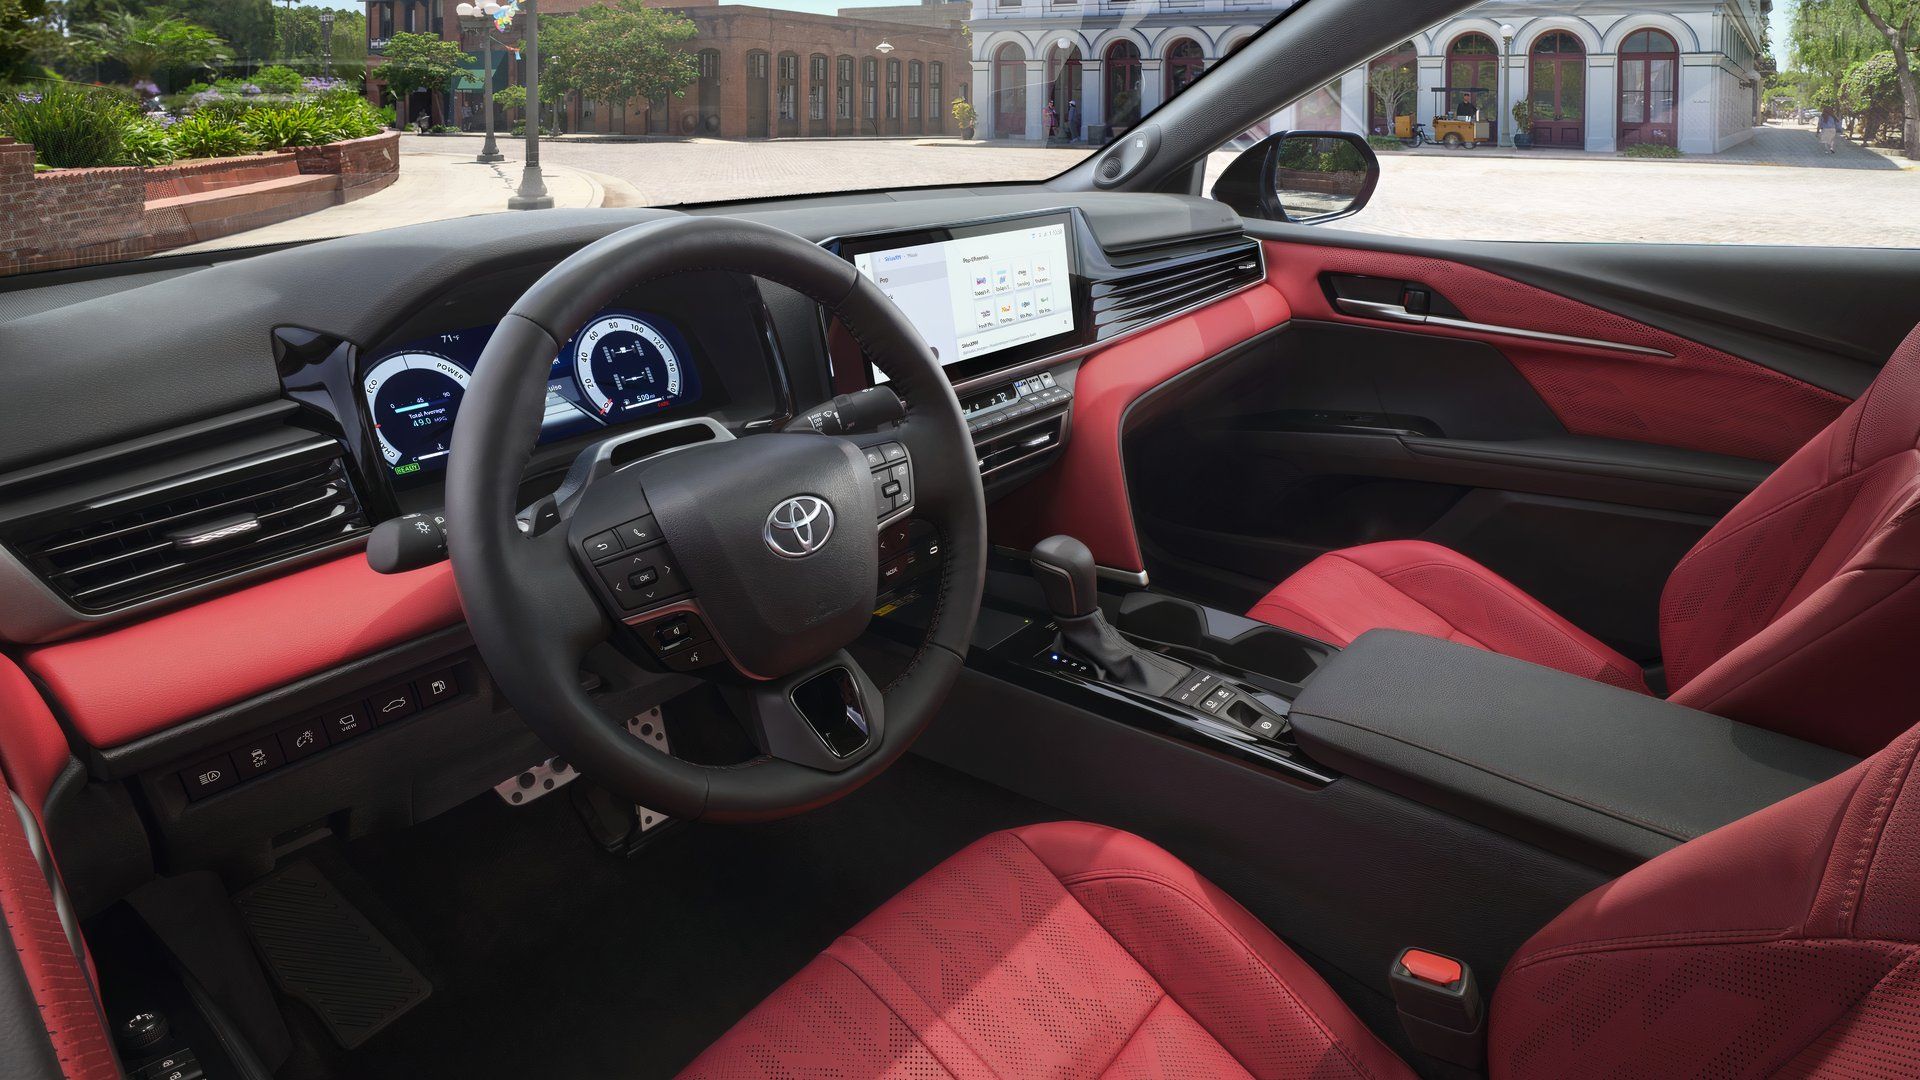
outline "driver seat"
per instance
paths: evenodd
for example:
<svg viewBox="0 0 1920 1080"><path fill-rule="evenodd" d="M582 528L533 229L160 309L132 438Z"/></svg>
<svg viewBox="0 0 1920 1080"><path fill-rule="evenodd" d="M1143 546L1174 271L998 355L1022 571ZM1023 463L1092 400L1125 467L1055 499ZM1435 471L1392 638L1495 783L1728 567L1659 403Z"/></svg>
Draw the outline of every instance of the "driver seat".
<svg viewBox="0 0 1920 1080"><path fill-rule="evenodd" d="M687 1077L1210 1076L1410 1078L1414 1076L1302 960L1254 917L1170 854L1139 837L1086 823L1059 822L992 834L949 859L841 937L690 1066ZM1920 779L1913 778L1919 728L1841 776L1664 854L1585 896L1534 936L1508 964L1489 1009L1491 1076L1523 1078L1577 1075L1867 1077L1913 1076L1920 1039Z"/></svg>

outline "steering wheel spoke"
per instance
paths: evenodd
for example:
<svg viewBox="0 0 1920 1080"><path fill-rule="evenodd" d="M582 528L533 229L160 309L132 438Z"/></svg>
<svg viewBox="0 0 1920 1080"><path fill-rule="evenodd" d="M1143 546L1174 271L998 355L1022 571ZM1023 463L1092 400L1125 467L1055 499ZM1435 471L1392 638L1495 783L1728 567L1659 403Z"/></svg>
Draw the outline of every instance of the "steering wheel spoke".
<svg viewBox="0 0 1920 1080"><path fill-rule="evenodd" d="M847 770L873 753L884 740L884 694L848 652L840 650L822 662L778 680L752 686L745 691L745 711L753 740L767 756L829 773Z"/></svg>

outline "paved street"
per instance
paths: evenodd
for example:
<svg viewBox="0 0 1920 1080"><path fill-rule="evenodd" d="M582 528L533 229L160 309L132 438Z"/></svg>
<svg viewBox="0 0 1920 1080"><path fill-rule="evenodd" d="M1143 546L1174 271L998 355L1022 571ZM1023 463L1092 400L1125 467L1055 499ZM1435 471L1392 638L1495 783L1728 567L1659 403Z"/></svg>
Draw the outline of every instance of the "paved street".
<svg viewBox="0 0 1920 1080"><path fill-rule="evenodd" d="M1436 238L1640 242L1766 243L1920 247L1920 170L1849 144L1832 158L1805 150L1812 133L1790 129L1766 129L1755 145L1717 159L1631 160L1612 157L1479 150L1385 153L1373 206L1336 227ZM542 144L543 160L555 166L561 205L654 205L878 187L1045 179L1079 160L1084 151L927 140L733 142L714 140L620 142L562 139ZM503 209L505 191L518 172L520 145L502 142L510 161L490 168L455 164L478 149L476 139L406 136L403 172L432 177L433 217ZM352 229L372 227L378 208L371 199L335 210L355 211ZM1234 155L1216 153L1209 161L1208 184ZM397 212L388 223L421 219ZM301 221L317 226L329 211Z"/></svg>

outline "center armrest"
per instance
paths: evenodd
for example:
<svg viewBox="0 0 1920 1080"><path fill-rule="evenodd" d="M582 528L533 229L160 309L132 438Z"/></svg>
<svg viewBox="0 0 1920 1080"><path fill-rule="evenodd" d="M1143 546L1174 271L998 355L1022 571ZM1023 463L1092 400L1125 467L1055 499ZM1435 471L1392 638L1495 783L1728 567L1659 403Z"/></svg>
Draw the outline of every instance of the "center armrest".
<svg viewBox="0 0 1920 1080"><path fill-rule="evenodd" d="M1353 778L1605 869L1623 869L1806 789L1852 767L1858 759L1831 749L1501 655L1427 636L1373 630L1319 668L1292 707L1292 729L1306 755Z"/></svg>

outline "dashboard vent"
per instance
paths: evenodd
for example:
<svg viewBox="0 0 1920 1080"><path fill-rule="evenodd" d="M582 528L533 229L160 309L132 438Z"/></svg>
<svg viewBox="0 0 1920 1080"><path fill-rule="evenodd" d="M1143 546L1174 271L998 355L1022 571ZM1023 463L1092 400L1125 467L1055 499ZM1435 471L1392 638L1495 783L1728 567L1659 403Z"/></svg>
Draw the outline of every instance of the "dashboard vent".
<svg viewBox="0 0 1920 1080"><path fill-rule="evenodd" d="M1097 339L1103 340L1234 293L1264 278L1263 254L1258 241L1244 239L1229 246L1214 246L1158 256L1125 265L1120 275L1092 286L1093 317Z"/></svg>
<svg viewBox="0 0 1920 1080"><path fill-rule="evenodd" d="M367 518L350 485L338 446L331 441L184 477L43 516L13 541L32 569L75 608L89 612L106 611L200 585L340 543L369 529Z"/></svg>

